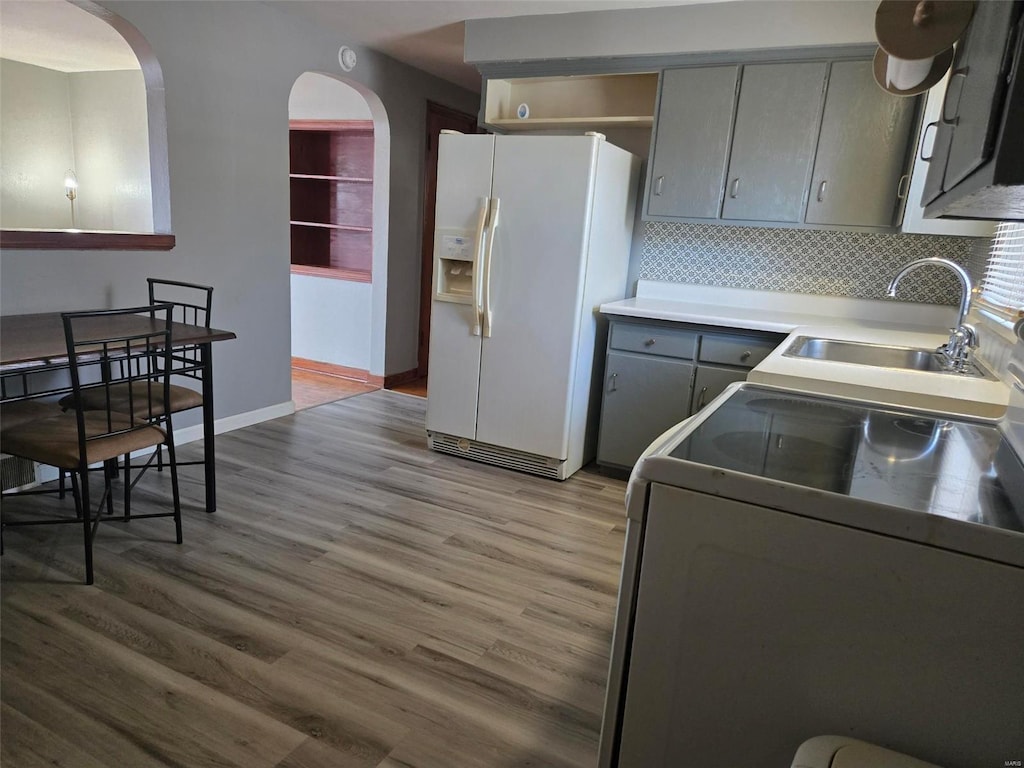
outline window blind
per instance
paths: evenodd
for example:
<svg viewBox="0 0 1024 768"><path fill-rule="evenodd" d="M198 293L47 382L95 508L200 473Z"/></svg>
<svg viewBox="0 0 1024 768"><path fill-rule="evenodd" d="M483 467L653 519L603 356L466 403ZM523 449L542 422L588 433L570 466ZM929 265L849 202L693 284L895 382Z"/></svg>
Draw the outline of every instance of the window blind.
<svg viewBox="0 0 1024 768"><path fill-rule="evenodd" d="M985 270L980 293L980 299L987 309L1012 320L1024 316L1024 223L1016 222L1002 222L997 226Z"/></svg>

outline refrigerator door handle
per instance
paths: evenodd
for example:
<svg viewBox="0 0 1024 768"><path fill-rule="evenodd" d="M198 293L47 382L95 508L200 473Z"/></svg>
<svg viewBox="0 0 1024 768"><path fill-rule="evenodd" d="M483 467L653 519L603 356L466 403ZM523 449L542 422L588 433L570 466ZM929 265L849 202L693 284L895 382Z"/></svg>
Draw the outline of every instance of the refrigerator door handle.
<svg viewBox="0 0 1024 768"><path fill-rule="evenodd" d="M499 224L499 218L500 198L491 198L485 261L485 273L483 289L482 317L483 321L483 335L486 339L491 337L493 315L491 307L490 292L494 242Z"/></svg>
<svg viewBox="0 0 1024 768"><path fill-rule="evenodd" d="M473 268L473 291L474 319L472 331L473 336L481 336L481 319L483 310L482 303L482 292L483 280L482 273L484 266L484 242L485 230L489 213L489 198L482 196L479 213L476 234L476 253Z"/></svg>

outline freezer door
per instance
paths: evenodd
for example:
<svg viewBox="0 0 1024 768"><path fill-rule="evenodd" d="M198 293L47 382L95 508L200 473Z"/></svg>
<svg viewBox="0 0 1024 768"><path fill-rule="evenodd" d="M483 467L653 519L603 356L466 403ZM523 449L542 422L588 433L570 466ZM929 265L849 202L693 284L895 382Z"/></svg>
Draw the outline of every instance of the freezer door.
<svg viewBox="0 0 1024 768"><path fill-rule="evenodd" d="M481 344L476 304L440 300L436 297L438 280L435 274L433 284L435 288L431 308L430 345L426 426L428 430L442 432L460 437L475 438ZM458 135L442 134L440 138L435 223L437 231L476 231L482 207L490 198L494 137L489 135ZM473 267L479 273L479 265L474 262Z"/></svg>
<svg viewBox="0 0 1024 768"><path fill-rule="evenodd" d="M599 139L587 137L498 136L495 141L493 199L498 201L500 214L491 258L486 270L485 310L490 312L489 336L483 339L476 439L483 442L558 459L567 459L572 385L578 345L587 248Z"/></svg>

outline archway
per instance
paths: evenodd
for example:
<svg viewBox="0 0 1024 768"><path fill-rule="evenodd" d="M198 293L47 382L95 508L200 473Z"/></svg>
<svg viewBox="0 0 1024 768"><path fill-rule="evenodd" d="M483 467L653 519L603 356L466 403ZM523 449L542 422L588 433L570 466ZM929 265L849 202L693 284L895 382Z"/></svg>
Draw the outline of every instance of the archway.
<svg viewBox="0 0 1024 768"><path fill-rule="evenodd" d="M390 184L390 129L386 112L378 96L360 83L326 73L306 72L295 81L289 97L291 172L291 273L292 361L297 368L364 383L367 389L383 386ZM328 393L310 401L334 399Z"/></svg>
<svg viewBox="0 0 1024 768"><path fill-rule="evenodd" d="M30 234L78 230L147 235L171 232L166 126L162 70L150 46L136 28L116 14L88 0L63 3L6 2L3 9L5 173L3 187L4 228L21 230L24 234L10 247L31 247ZM90 247L88 239L78 239L76 247Z"/></svg>

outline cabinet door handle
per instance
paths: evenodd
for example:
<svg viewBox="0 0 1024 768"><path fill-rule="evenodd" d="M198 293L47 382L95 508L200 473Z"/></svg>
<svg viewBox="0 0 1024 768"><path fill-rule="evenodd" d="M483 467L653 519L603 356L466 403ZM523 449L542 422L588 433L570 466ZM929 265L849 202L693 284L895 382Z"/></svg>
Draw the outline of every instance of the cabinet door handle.
<svg viewBox="0 0 1024 768"><path fill-rule="evenodd" d="M904 199L907 195L909 188L910 174L903 174L898 182L897 195L897 199Z"/></svg>
<svg viewBox="0 0 1024 768"><path fill-rule="evenodd" d="M656 344L656 339L654 338L648 338L644 343L645 347L651 347Z"/></svg>
<svg viewBox="0 0 1024 768"><path fill-rule="evenodd" d="M731 187L730 197L734 199L737 198L740 180L739 176L733 180Z"/></svg>
<svg viewBox="0 0 1024 768"><path fill-rule="evenodd" d="M663 175L657 177L655 181L653 194L656 196L661 196L662 194L664 181L665 177Z"/></svg>
<svg viewBox="0 0 1024 768"><path fill-rule="evenodd" d="M822 180L819 185L817 195L817 202L821 203L823 200L827 184L827 180Z"/></svg>
<svg viewBox="0 0 1024 768"><path fill-rule="evenodd" d="M751 355L752 354L750 350L746 350L741 354L740 359L741 361L745 361L749 359Z"/></svg>
<svg viewBox="0 0 1024 768"><path fill-rule="evenodd" d="M922 133L922 139L919 150L919 156L921 161L926 162L930 162L934 156L934 144L935 136L932 137L932 152L926 158L924 155L924 149L927 143L927 133L929 129L934 129L937 131L939 121L935 120L926 124Z"/></svg>
<svg viewBox="0 0 1024 768"><path fill-rule="evenodd" d="M609 387L608 392L613 392L617 391L617 373L611 373L609 380Z"/></svg>
<svg viewBox="0 0 1024 768"><path fill-rule="evenodd" d="M705 403L705 399L708 388L707 386L703 386L701 390L698 399L696 410L699 411L704 407Z"/></svg>
<svg viewBox="0 0 1024 768"><path fill-rule="evenodd" d="M955 70L951 72L946 94L940 113L940 120L943 125L952 126L958 125L959 119L959 113L951 118L946 118L946 105L949 100L950 89L956 77L966 78L969 72L969 67L964 67L961 69Z"/></svg>

